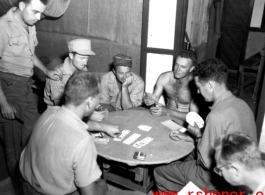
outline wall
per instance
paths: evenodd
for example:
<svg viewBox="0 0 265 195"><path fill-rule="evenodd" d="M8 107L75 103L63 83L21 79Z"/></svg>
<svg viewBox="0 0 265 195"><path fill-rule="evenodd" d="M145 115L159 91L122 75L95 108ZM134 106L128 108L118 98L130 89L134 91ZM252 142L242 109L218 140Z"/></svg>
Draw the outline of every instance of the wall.
<svg viewBox="0 0 265 195"><path fill-rule="evenodd" d="M67 42L76 38L87 38L91 40L92 44L92 48L96 55L91 57L89 61L89 71L104 72L109 71L113 56L118 53L123 53L132 57L133 61L133 71L139 74L140 72L140 53L142 17L142 8L143 0L91 0L78 0L78 2L72 0L65 14L61 17L56 19L44 19L37 24L37 33L39 44L36 49L36 54L40 57L47 57L50 59L58 56L62 57L68 54Z"/></svg>
<svg viewBox="0 0 265 195"><path fill-rule="evenodd" d="M186 27L186 31L190 40L192 48L196 51L198 59L198 63L208 58L212 58L216 56L216 52L218 41L221 35L221 31L220 29L222 12L224 0L189 0L187 20Z"/></svg>
<svg viewBox="0 0 265 195"><path fill-rule="evenodd" d="M141 42L142 14L143 0L77 0L79 1L72 0L64 15L59 18L47 18L37 23L37 27L39 43L36 52L38 56L51 58L59 56L64 56L68 54L67 46L67 42L75 38L82 37L91 39L93 49L97 55L89 60L89 70L103 72L109 70L109 66L112 61L112 57L116 54L122 52L133 57L134 66L133 71L140 74L140 56ZM193 47L198 54L199 62L208 57L215 56L215 46L219 38L219 36L209 23L213 18L213 26L219 13L214 13L216 9L212 9L214 2L223 2L223 0L189 0L188 12L186 29ZM0 16L4 14L11 6L16 4L18 0L0 0ZM212 34L213 41L208 41ZM213 43L208 50L209 42ZM209 17L213 10L213 17Z"/></svg>

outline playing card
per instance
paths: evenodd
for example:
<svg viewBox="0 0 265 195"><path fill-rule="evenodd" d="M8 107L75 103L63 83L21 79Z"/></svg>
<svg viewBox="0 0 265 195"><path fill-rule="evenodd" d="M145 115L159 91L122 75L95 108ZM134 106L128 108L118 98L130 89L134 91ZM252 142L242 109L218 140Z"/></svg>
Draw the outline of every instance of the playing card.
<svg viewBox="0 0 265 195"><path fill-rule="evenodd" d="M171 120L168 120L160 123L164 125L167 127L172 130L175 130L181 128L183 127L181 126L175 122Z"/></svg>
<svg viewBox="0 0 265 195"><path fill-rule="evenodd" d="M142 147L143 143L137 142L133 145L133 146L137 148L138 148Z"/></svg>
<svg viewBox="0 0 265 195"><path fill-rule="evenodd" d="M145 131L149 131L153 128L151 126L148 126Z"/></svg>
<svg viewBox="0 0 265 195"><path fill-rule="evenodd" d="M150 143L153 139L154 138L148 137L145 138L141 140L136 142L133 146L137 148L140 148Z"/></svg>
<svg viewBox="0 0 265 195"><path fill-rule="evenodd" d="M138 126L138 129L145 131L147 131L147 132L151 130L152 127L151 127L147 125L142 125Z"/></svg>
<svg viewBox="0 0 265 195"><path fill-rule="evenodd" d="M195 112L189 112L186 116L186 122L193 126L194 126L194 123L196 123L200 129L201 128L204 126L204 122L202 118Z"/></svg>
<svg viewBox="0 0 265 195"><path fill-rule="evenodd" d="M125 130L127 129L123 130L119 136L119 137L112 139L115 141L122 141L122 140L126 135L130 133L130 130Z"/></svg>
<svg viewBox="0 0 265 195"><path fill-rule="evenodd" d="M109 140L109 138L95 138L95 142L97 143L104 144L108 144Z"/></svg>
<svg viewBox="0 0 265 195"><path fill-rule="evenodd" d="M183 127L184 128L177 129L181 132L184 133L188 130L187 129Z"/></svg>
<svg viewBox="0 0 265 195"><path fill-rule="evenodd" d="M104 138L103 133L99 132L100 133L94 133L94 137L97 138L103 138L103 136Z"/></svg>
<svg viewBox="0 0 265 195"><path fill-rule="evenodd" d="M129 137L124 141L122 142L124 143L128 145L129 145L135 141L135 140L141 136L140 134L135 133Z"/></svg>

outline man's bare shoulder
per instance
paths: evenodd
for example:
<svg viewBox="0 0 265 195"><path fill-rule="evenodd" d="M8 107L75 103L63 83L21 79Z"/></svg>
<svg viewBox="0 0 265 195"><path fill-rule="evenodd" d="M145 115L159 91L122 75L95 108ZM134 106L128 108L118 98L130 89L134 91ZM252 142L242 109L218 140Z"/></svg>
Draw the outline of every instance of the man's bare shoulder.
<svg viewBox="0 0 265 195"><path fill-rule="evenodd" d="M162 73L159 77L158 80L159 83L163 83L163 84L167 83L174 78L173 71L170 71Z"/></svg>

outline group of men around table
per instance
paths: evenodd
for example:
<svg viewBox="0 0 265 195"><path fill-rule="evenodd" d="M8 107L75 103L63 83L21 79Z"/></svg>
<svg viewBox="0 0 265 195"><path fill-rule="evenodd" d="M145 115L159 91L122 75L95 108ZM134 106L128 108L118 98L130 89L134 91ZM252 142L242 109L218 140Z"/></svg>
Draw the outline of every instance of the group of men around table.
<svg viewBox="0 0 265 195"><path fill-rule="evenodd" d="M17 166L20 159L19 167L22 177L25 194L78 194L78 190L82 194L105 194L107 189L106 183L100 179L101 173L96 161L97 154L93 139L86 131L102 131L113 137L119 134L118 127L100 122L109 112L141 106L143 101L150 109L151 114L155 117L167 115L184 120L188 112L192 111L200 113L202 110L198 101L202 96L206 102L213 102L210 113L206 116L206 126L201 130L197 125L188 127L188 131L194 138L197 147L187 157L169 164L156 167L154 171L155 184L160 191L180 191L190 180L203 190L206 186L210 192L218 189L218 181L222 175L232 185L246 185L254 192L258 190L264 191L264 173L265 169L256 143L256 128L252 112L245 102L235 97L227 88L227 68L223 62L217 59L209 59L197 65L195 52L188 50L180 51L176 59L173 70L161 74L157 80L153 94L144 92L144 82L139 76L132 72L132 58L121 53L113 57L113 69L100 78L94 74L87 71L87 62L90 56L96 54L92 51L90 40L84 39L73 40L68 43L69 55L62 64L54 70L48 70L34 53L37 43L36 32L34 24L39 20L47 4L47 0L24 0L19 2L18 7L10 9L0 20L0 99L1 113L0 120L3 134L8 167L12 178L17 178ZM47 76L44 101L48 104L48 109L39 117L38 111L31 87L34 65L42 70ZM165 91L167 105L163 105L157 102ZM225 137L218 141L219 145L215 146L219 137ZM84 117L90 117L85 122ZM251 178L248 174L256 176Z"/></svg>

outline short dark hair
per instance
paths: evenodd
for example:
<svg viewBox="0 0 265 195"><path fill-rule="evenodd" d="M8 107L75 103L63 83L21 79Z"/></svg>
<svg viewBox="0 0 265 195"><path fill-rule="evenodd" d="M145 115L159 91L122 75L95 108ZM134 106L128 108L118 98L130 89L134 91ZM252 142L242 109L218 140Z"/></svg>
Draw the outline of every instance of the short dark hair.
<svg viewBox="0 0 265 195"><path fill-rule="evenodd" d="M226 163L231 162L239 162L244 165L249 169L257 168L263 166L263 164L260 151L257 144L252 138L245 134L240 132L235 132L230 134L229 134L220 139L215 148L220 148L220 159Z"/></svg>
<svg viewBox="0 0 265 195"><path fill-rule="evenodd" d="M69 79L66 84L65 91L65 104L72 104L76 106L78 106L84 102L87 98L96 96L100 93L99 88L99 79L96 75L91 73L87 71L78 71L80 72L75 72Z"/></svg>
<svg viewBox="0 0 265 195"><path fill-rule="evenodd" d="M38 0L41 2L45 5L47 5L49 0ZM24 2L26 4L30 3L32 0L20 0L20 2Z"/></svg>
<svg viewBox="0 0 265 195"><path fill-rule="evenodd" d="M195 52L194 51L185 49L186 50L182 50L178 53L177 57L185 58L190 59L191 59L193 67L194 66L198 65L197 64L197 56Z"/></svg>
<svg viewBox="0 0 265 195"><path fill-rule="evenodd" d="M208 59L202 62L195 67L194 72L194 76L197 76L200 81L201 82L205 83L211 80L216 82L220 84L225 84L226 87L227 85L227 81L228 71L227 67L221 60L214 58L212 59Z"/></svg>

